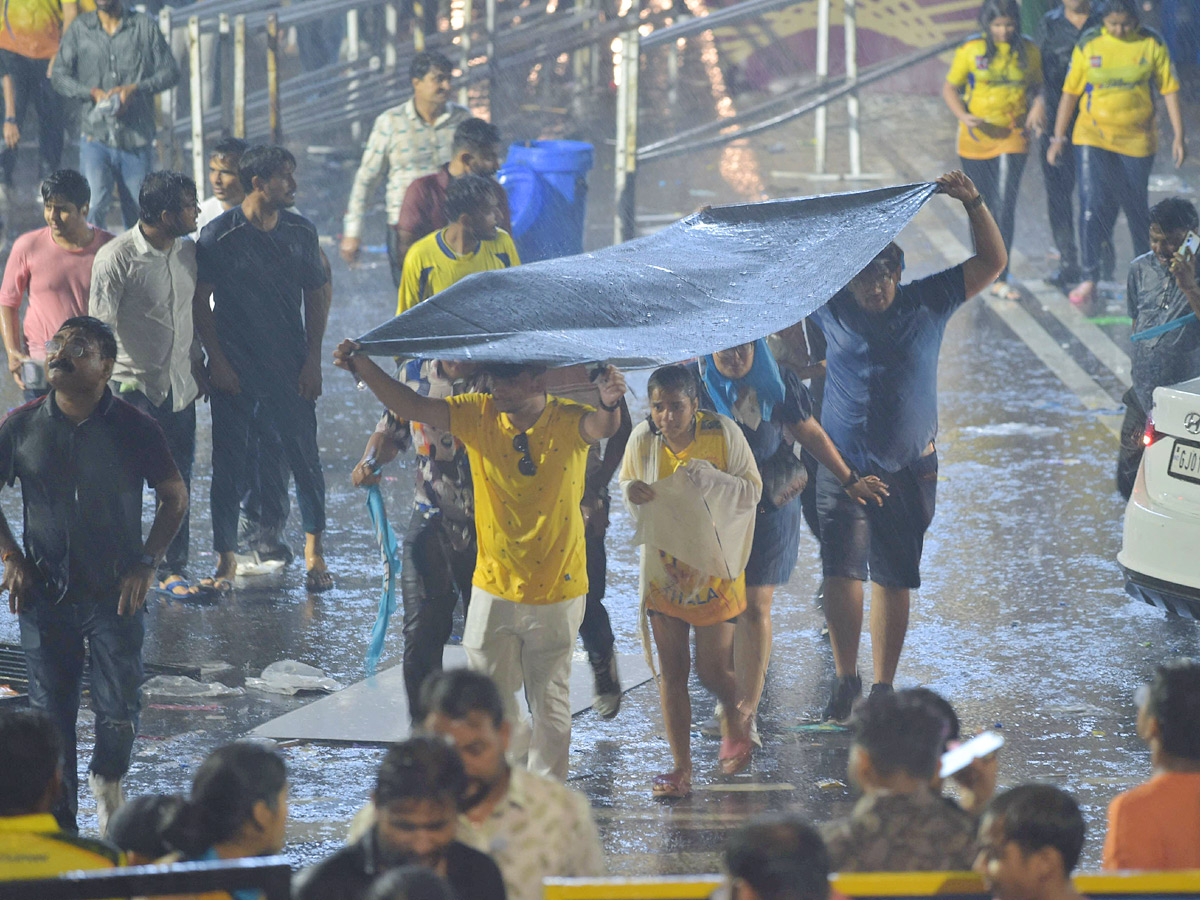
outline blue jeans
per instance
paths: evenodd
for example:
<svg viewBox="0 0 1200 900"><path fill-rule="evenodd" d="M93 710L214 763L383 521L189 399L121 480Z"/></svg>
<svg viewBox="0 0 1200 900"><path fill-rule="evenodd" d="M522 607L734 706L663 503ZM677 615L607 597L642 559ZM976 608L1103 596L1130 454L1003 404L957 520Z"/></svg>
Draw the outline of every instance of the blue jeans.
<svg viewBox="0 0 1200 900"><path fill-rule="evenodd" d="M95 743L89 771L111 780L123 776L128 770L140 712L139 688L143 680L142 651L145 609L127 617L117 615L115 598L108 602L63 602L55 604L40 599L19 615L20 637L28 669L31 707L49 714L58 727L63 745L63 792L53 812L62 829L77 833L78 790L76 732L86 639L90 648L91 707L95 714Z"/></svg>
<svg viewBox="0 0 1200 900"><path fill-rule="evenodd" d="M138 198L143 180L153 167L154 151L152 144L137 150L122 150L82 136L80 142L80 166L91 190L91 199L88 223L104 229L115 190L119 197L124 227L131 228L139 219Z"/></svg>
<svg viewBox="0 0 1200 900"><path fill-rule="evenodd" d="M1097 281L1102 273L1104 247L1111 239L1118 212L1123 209L1129 224L1134 257L1149 252L1149 221L1148 184L1154 157L1134 157L1083 145L1076 145L1075 150L1080 201L1080 235L1084 281Z"/></svg>

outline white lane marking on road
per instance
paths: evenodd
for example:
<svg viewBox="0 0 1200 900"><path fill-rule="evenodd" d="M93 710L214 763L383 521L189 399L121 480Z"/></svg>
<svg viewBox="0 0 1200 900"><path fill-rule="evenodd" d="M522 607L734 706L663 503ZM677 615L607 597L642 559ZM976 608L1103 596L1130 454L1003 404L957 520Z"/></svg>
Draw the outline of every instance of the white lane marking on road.
<svg viewBox="0 0 1200 900"><path fill-rule="evenodd" d="M1127 388L1131 385L1131 363L1129 355L1123 350L1101 329L1090 321L1055 288L1043 285L1036 285L1030 281L1023 281L1022 286L1030 293L1065 327Z"/></svg>

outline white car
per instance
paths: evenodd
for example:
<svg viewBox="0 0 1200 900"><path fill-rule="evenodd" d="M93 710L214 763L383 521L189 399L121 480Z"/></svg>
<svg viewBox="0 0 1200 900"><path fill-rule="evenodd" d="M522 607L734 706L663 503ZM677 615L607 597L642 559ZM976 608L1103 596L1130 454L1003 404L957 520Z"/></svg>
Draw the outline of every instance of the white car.
<svg viewBox="0 0 1200 900"><path fill-rule="evenodd" d="M1165 610L1200 620L1200 378L1154 390L1151 416L1143 438L1144 452L1125 514L1122 547L1117 559L1126 576L1126 590L1130 595Z"/></svg>

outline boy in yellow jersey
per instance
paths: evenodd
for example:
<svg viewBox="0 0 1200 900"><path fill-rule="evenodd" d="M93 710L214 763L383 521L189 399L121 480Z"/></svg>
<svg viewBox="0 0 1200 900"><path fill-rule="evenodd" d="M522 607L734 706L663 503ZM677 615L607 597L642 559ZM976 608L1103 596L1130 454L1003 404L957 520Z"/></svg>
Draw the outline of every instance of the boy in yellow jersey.
<svg viewBox="0 0 1200 900"><path fill-rule="evenodd" d="M1084 304L1093 298L1101 264L1101 248L1110 238L1119 208L1125 211L1136 257L1149 252L1148 181L1157 147L1157 131L1151 85L1162 95L1173 131L1172 158L1177 168L1184 163L1186 149L1177 78L1165 43L1158 34L1140 26L1138 7L1134 0L1109 0L1102 10L1103 26L1085 31L1073 52L1055 122L1055 133L1046 160L1055 165L1068 143L1067 132L1075 113L1079 109L1070 140L1075 145L1080 195L1083 281L1069 294L1073 303Z"/></svg>
<svg viewBox="0 0 1200 900"><path fill-rule="evenodd" d="M1040 50L1032 41L1019 33L1020 11L1016 0L985 0L980 15L981 34L971 37L958 48L943 88L943 100L959 120L958 149L964 172L973 180L997 220L1007 250L1011 250L1020 182L1027 158L1026 119L1036 119L1032 111L1041 87L1042 74ZM1007 285L1007 266L993 288L998 294L1017 296Z"/></svg>
<svg viewBox="0 0 1200 900"><path fill-rule="evenodd" d="M104 842L81 838L62 831L51 812L61 790L61 746L57 728L47 715L35 711L16 710L0 712L0 881L51 878L68 871L114 867L124 864L121 852Z"/></svg>
<svg viewBox="0 0 1200 900"><path fill-rule="evenodd" d="M400 314L472 273L512 267L520 263L515 245L507 232L497 227L498 210L494 182L480 175L465 175L451 181L446 190L445 210L449 225L415 242L405 255L396 315Z"/></svg>
<svg viewBox="0 0 1200 900"><path fill-rule="evenodd" d="M527 767L535 773L566 780L571 724L569 689L571 655L584 612L588 586L584 530L581 508L589 446L613 435L620 425L625 378L611 366L598 379L600 409L546 395L544 367L515 364L486 366L493 379L492 394L468 393L442 399L423 396L387 375L366 356L356 356L359 344L345 339L334 353L335 364L356 374L397 417L451 433L467 447L474 488L478 552L463 642L470 667L495 679L512 722L521 721L513 694L523 687L533 717Z"/></svg>

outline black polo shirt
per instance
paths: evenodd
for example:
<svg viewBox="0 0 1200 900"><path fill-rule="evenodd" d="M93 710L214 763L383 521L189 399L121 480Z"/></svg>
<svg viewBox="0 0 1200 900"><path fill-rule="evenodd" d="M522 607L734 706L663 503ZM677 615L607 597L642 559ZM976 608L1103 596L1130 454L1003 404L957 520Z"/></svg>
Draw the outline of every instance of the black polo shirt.
<svg viewBox="0 0 1200 900"><path fill-rule="evenodd" d="M23 544L26 558L37 568L44 599L57 603L62 600L115 603L119 599L120 579L144 552L142 533L143 483L153 488L179 474L160 426L152 419L106 390L91 417L76 425L65 417L54 402L55 392L11 411L0 424L0 479L10 486L20 479L24 512Z"/></svg>
<svg viewBox="0 0 1200 900"><path fill-rule="evenodd" d="M1063 9L1059 7L1046 13L1042 20L1040 32L1040 45L1048 123L1052 133L1064 82L1069 69L1073 50L1083 32L1102 23L1102 18L1094 11L1089 17L1082 29L1078 29L1067 19Z"/></svg>

